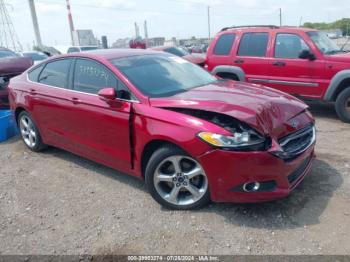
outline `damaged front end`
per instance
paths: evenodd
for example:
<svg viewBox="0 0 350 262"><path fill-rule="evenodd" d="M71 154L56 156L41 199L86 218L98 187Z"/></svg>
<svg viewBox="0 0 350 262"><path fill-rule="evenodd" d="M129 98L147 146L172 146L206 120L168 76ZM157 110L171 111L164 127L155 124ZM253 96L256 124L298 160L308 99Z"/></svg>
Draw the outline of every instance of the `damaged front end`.
<svg viewBox="0 0 350 262"><path fill-rule="evenodd" d="M262 135L247 124L232 117L224 114L202 110L195 109L181 108L165 108L165 109L188 115L210 122L226 130L233 135L228 136L209 132L201 132L197 135L200 139L209 144L215 147L226 150L237 151L264 151L268 150L271 146L271 139Z"/></svg>

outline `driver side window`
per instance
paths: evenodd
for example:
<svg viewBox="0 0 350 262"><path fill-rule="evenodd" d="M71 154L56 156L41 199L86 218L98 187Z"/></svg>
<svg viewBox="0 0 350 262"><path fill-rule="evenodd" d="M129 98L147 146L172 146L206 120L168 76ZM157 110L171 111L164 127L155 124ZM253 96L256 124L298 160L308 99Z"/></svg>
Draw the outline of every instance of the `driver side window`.
<svg viewBox="0 0 350 262"><path fill-rule="evenodd" d="M73 89L81 92L93 94L97 94L101 89L106 88L114 88L116 91L118 99L119 98L127 100L136 100L135 96L131 93L127 87L109 70L103 65L97 62L87 59L77 59L75 64L74 79Z"/></svg>
<svg viewBox="0 0 350 262"><path fill-rule="evenodd" d="M74 82L73 89L81 92L93 94L97 94L101 89L109 87L117 88L117 80L113 74L102 65L98 63L91 60L85 59L77 59L75 66L74 77Z"/></svg>
<svg viewBox="0 0 350 262"><path fill-rule="evenodd" d="M305 50L310 51L310 48L300 36L293 34L278 34L276 38L275 47L275 52L274 57L277 58L298 59L301 53L301 52Z"/></svg>

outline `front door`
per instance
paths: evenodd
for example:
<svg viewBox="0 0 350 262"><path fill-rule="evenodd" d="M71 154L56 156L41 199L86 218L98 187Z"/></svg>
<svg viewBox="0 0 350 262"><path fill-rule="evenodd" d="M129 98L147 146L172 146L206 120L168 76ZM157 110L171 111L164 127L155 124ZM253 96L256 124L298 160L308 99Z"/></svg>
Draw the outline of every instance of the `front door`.
<svg viewBox="0 0 350 262"><path fill-rule="evenodd" d="M79 59L75 60L72 92L69 97L74 105L70 118L72 131L72 136L76 142L74 151L89 158L120 170L129 170L131 163L129 125L130 114L132 103L127 101L117 100L110 102L102 101L97 94L99 90L109 87L117 88L123 85L120 81L107 67L96 61L89 59Z"/></svg>
<svg viewBox="0 0 350 262"><path fill-rule="evenodd" d="M299 58L302 51L306 50L311 52L310 48L302 38L298 34L284 33L279 33L275 35L274 47L269 65L269 80L267 85L280 90L291 94L295 94L308 97L317 96L317 91L321 92L319 84L313 76L318 67L318 61L307 59L303 59Z"/></svg>

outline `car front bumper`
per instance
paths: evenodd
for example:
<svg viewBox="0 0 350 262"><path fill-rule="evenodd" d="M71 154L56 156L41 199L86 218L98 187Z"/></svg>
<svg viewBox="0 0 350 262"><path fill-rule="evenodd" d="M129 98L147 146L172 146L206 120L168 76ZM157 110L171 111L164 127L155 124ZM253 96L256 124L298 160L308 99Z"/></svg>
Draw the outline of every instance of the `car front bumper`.
<svg viewBox="0 0 350 262"><path fill-rule="evenodd" d="M314 143L301 155L297 158L288 162L281 159L268 152L238 152L219 150L214 150L199 157L199 161L203 167L208 178L211 198L214 202L224 202L247 203L269 201L281 198L288 196L291 192L304 178L309 172L315 159L314 150ZM242 186L246 183L257 182L261 185L259 190L255 192L245 192Z"/></svg>

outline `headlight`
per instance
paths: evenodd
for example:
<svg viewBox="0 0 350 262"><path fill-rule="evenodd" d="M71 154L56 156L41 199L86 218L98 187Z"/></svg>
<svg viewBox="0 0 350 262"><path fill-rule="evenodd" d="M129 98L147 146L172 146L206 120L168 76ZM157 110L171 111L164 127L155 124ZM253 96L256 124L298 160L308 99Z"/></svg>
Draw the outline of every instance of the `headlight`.
<svg viewBox="0 0 350 262"><path fill-rule="evenodd" d="M202 132L198 134L199 138L213 146L222 148L242 150L261 150L266 147L266 142L265 144L266 139L258 134L252 130L241 132L236 132L231 136L227 136L213 133L209 132Z"/></svg>

